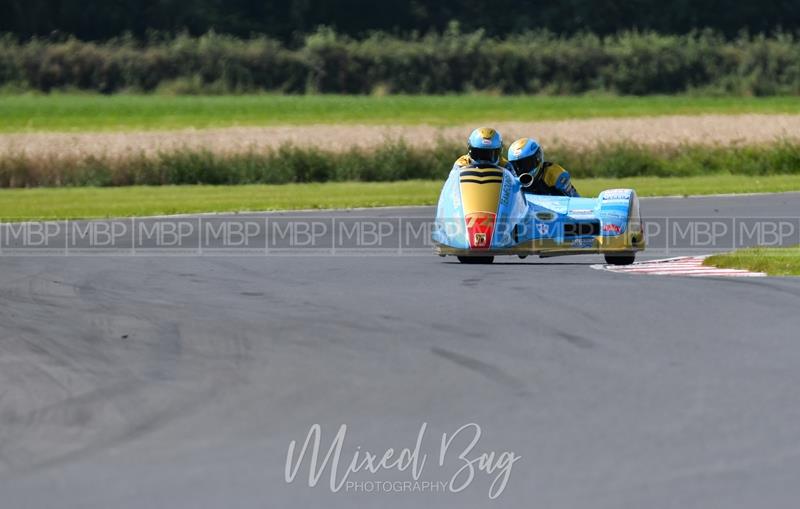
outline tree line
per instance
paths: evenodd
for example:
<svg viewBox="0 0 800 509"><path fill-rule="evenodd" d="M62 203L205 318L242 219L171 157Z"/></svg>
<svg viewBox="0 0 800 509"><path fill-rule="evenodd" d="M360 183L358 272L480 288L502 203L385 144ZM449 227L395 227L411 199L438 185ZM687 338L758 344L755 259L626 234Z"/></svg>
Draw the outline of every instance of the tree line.
<svg viewBox="0 0 800 509"><path fill-rule="evenodd" d="M22 90L84 90L104 93L127 92L157 92L174 94L241 93L257 92L371 94L399 93L414 94L464 93L481 91L504 94L576 94L594 92L641 95L692 92L731 95L800 95L800 38L782 32L770 37L741 35L731 41L716 32L707 31L681 35L665 35L652 32L627 32L605 37L588 34L557 36L549 32L529 32L497 39L480 32L463 32L453 26L442 34L403 38L377 32L365 39L353 39L324 28L305 37L300 45L292 46L264 37L242 39L212 32L195 38L186 34L140 41L125 37L103 42L88 42L72 39L56 42L38 39L20 43L10 36L0 37L0 88Z"/></svg>
<svg viewBox="0 0 800 509"><path fill-rule="evenodd" d="M86 41L104 40L127 33L139 38L145 37L150 30L200 35L209 31L243 37L259 34L285 42L298 41L321 25L327 26L342 34L361 38L376 30L402 35L443 31L453 20L467 30L483 29L489 36L502 36L544 29L559 34L586 32L605 35L625 30L654 31L667 34L684 34L696 29L710 28L731 38L743 31L768 34L778 30L792 32L800 29L800 0L768 0L735 2L728 0L449 0L80 0L3 0L0 15L0 30L21 39L37 36L56 38L69 34Z"/></svg>

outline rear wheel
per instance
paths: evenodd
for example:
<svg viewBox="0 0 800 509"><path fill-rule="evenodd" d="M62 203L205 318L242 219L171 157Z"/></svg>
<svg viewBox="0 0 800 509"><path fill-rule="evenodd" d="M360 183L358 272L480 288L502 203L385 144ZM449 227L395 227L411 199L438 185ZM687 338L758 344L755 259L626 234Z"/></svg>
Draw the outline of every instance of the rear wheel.
<svg viewBox="0 0 800 509"><path fill-rule="evenodd" d="M457 256L458 260L463 264L491 264L495 258L493 256Z"/></svg>
<svg viewBox="0 0 800 509"><path fill-rule="evenodd" d="M635 259L635 253L626 254L605 254L605 260L607 264L612 265L629 265L634 263Z"/></svg>

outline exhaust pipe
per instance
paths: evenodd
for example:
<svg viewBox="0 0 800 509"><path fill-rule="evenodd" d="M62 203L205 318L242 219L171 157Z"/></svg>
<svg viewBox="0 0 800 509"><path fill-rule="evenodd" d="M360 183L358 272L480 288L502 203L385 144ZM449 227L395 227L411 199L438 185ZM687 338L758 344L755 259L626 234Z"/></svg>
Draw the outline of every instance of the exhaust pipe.
<svg viewBox="0 0 800 509"><path fill-rule="evenodd" d="M534 176L530 173L524 173L518 177L522 187L525 188L529 187L533 184L534 178Z"/></svg>

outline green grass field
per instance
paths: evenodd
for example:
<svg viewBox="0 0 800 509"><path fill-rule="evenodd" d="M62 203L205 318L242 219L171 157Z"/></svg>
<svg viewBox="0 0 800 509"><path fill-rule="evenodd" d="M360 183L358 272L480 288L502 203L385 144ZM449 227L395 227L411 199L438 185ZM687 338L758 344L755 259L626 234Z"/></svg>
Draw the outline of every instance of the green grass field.
<svg viewBox="0 0 800 509"><path fill-rule="evenodd" d="M49 95L0 95L0 132L138 130L319 123L414 124L449 125L504 121L526 121L577 118L720 113L800 113L800 99L793 97L743 98L733 97L654 96L642 97L588 96L567 97L463 95L459 96L389 96L383 97L322 95L300 96L270 95L228 96L197 96L53 94Z"/></svg>
<svg viewBox="0 0 800 509"><path fill-rule="evenodd" d="M767 248L763 247L738 250L734 252L711 256L704 261L705 265L727 268L745 269L756 272L763 272L775 276L800 276L800 246L780 248Z"/></svg>
<svg viewBox="0 0 800 509"><path fill-rule="evenodd" d="M223 212L419 205L432 205L436 203L441 186L441 181L410 180L390 183L372 183L358 182L306 184L217 186L157 186L8 189L0 189L0 217L5 221L14 221L58 218L62 219L120 217L202 212ZM575 184L584 196L596 196L601 190L616 187L632 187L642 196L755 192L776 192L800 189L800 176L782 176L756 177L742 176L717 176L678 178L578 179Z"/></svg>

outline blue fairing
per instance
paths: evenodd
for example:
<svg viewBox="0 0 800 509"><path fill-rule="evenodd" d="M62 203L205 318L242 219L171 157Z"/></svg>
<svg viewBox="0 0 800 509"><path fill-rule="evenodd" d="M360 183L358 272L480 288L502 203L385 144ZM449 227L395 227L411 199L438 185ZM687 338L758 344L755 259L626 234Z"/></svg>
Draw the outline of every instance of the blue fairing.
<svg viewBox="0 0 800 509"><path fill-rule="evenodd" d="M454 166L447 179L440 194L437 210L436 220L432 234L432 239L436 242L460 249L469 249L464 222L464 213L462 208L459 178L460 172L459 168Z"/></svg>
<svg viewBox="0 0 800 509"><path fill-rule="evenodd" d="M597 248L603 242L601 238L621 236L627 231L632 203L637 203L636 217L638 221L638 202L632 190L618 189L605 191L595 198L535 195L521 192L519 180L509 171L505 169L496 211L496 220L490 248L493 252L521 245L544 245L549 249L565 248L570 249ZM434 242L447 247L466 250L470 249L461 196L460 169L454 167L443 187L438 204L436 223L432 237Z"/></svg>

